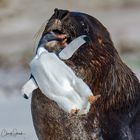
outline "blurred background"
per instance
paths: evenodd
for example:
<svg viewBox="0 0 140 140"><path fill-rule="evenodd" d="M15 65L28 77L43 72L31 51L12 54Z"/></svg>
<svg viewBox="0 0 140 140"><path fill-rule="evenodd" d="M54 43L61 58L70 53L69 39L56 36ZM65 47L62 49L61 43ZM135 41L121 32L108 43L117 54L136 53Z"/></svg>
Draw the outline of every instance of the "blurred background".
<svg viewBox="0 0 140 140"><path fill-rule="evenodd" d="M113 41L120 55L125 63L128 64L140 79L140 0L103 0L105 1L97 0L78 0L80 1L72 0L7 0L0 0L0 113L0 139L7 140L37 140L37 138L33 126L30 106L31 100L25 100L21 95L21 88L28 79L30 75L28 64L33 56L35 46L39 38L36 34L44 23L46 23L49 18L53 13L54 8L59 8L71 10L75 11L79 11L87 13L95 17L102 23L106 26L110 33ZM21 136L8 136L2 137L3 129L5 129L9 132L13 131L13 129L17 129L18 133L22 131L25 134Z"/></svg>

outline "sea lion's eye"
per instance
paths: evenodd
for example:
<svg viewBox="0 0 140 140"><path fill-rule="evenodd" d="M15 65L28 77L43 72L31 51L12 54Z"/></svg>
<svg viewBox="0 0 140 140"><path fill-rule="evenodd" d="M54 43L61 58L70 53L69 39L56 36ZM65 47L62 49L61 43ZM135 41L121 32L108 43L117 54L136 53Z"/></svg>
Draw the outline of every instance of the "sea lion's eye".
<svg viewBox="0 0 140 140"><path fill-rule="evenodd" d="M84 22L85 21L80 21L81 24L85 32L89 32L89 28L88 27Z"/></svg>
<svg viewBox="0 0 140 140"><path fill-rule="evenodd" d="M82 21L80 22L82 26L85 26L84 22Z"/></svg>

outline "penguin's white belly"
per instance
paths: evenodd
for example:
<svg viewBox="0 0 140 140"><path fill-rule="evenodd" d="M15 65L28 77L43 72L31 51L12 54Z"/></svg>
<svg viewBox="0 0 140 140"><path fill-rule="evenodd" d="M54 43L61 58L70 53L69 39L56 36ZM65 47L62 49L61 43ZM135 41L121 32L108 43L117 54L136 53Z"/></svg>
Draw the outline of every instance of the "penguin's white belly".
<svg viewBox="0 0 140 140"><path fill-rule="evenodd" d="M84 110L86 114L89 111L90 105L88 98L92 93L87 85L82 80L77 77L70 67L69 67L62 61L53 53L50 53L45 50L39 56L34 58L31 62L30 64L31 72L37 83L42 92L49 98L55 101L61 108L67 112L71 112L72 109L77 109L82 111Z"/></svg>

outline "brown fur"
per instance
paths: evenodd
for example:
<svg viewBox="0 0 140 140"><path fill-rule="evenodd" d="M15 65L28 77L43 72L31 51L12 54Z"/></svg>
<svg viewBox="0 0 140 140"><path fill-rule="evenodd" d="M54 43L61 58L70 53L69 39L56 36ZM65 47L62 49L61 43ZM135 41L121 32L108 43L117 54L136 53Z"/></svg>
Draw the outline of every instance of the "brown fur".
<svg viewBox="0 0 140 140"><path fill-rule="evenodd" d="M92 79L88 80L89 76L85 76L84 80L91 88L94 94L101 94L102 96L96 107L100 110L104 111L110 109L110 108L120 110L123 108L126 110L132 106L140 95L139 90L139 82L134 73L123 63L116 50L110 38L110 36L106 28L97 20L96 19L85 14L79 13L79 15L83 21L86 27L86 33L84 28L78 26L82 26L78 24L73 24L75 23L75 19L70 20L69 16L71 17L72 13L67 13L67 17L62 18L61 22L56 23L54 19L58 17L53 18L49 21L47 25L48 25L44 32L48 32L48 28L52 30L53 28L57 27L61 30L67 33L72 32L69 34L73 37L75 37L79 34L87 34L89 37L89 43L81 47L72 58L65 62L68 64L70 63L70 65L76 72L78 76L83 74L84 76L86 72L87 71L91 71L89 74ZM83 71L81 72L77 71L77 69L83 69ZM74 18L78 18L78 16L76 17ZM66 31L69 30L71 31Z"/></svg>
<svg viewBox="0 0 140 140"><path fill-rule="evenodd" d="M56 8L54 15L52 16L47 24L42 36L44 36L46 32L48 32L51 30L58 29L70 36L72 39L81 35L86 34L88 37L87 43L78 49L78 51L68 60L64 62L71 67L79 77L80 77L88 84L92 91L94 95L101 95L101 96L94 105L93 105L89 114L97 114L98 114L98 118L100 126L102 131L103 137L106 140L124 140L133 139L135 133L130 126L130 125L136 116L137 113L139 113L140 85L138 80L134 73L123 63L116 50L112 42L109 34L106 28L96 19L86 14L82 13L71 12L63 10L57 10ZM123 131L125 131L127 136L123 135ZM132 113L132 117L129 117L129 113ZM125 122L125 119L129 121ZM123 128L126 128L126 130L123 130ZM90 120L92 116L90 115Z"/></svg>

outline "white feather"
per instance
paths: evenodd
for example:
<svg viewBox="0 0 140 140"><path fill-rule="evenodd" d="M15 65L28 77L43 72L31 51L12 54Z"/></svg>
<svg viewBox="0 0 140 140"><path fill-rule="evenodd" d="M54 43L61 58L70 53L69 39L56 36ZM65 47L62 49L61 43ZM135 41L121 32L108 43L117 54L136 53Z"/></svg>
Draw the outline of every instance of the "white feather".
<svg viewBox="0 0 140 140"><path fill-rule="evenodd" d="M89 111L90 105L88 98L92 93L89 87L85 84L83 80L77 77L70 67L69 67L62 61L53 53L50 53L44 49L37 59L36 56L31 62L30 64L31 72L35 79L38 85L41 90L46 96L52 100L54 100L63 110L67 112L71 112L72 109L79 109L81 113L82 112L86 113Z"/></svg>
<svg viewBox="0 0 140 140"><path fill-rule="evenodd" d="M59 57L64 60L66 60L70 58L70 56L71 58L73 54L77 51L80 46L82 46L86 41L82 38L86 37L86 35L82 35L78 37L72 41L59 53Z"/></svg>
<svg viewBox="0 0 140 140"><path fill-rule="evenodd" d="M90 89L84 81L76 76L72 69L69 67L62 61L58 58L55 53L50 53L42 46L40 46L37 51L36 55L33 59L30 64L31 73L35 79L36 83L32 77L22 88L22 93L28 97L30 96L30 95L33 91L34 90L39 87L43 94L44 94L50 99L55 101L59 106L61 108L65 111L70 113L72 109L76 109L79 110L78 114L85 114L89 112L90 106L88 99L90 95L93 95ZM64 49L59 53L59 57L62 59L66 59L70 58L79 47L85 43L84 39L85 35L83 35L75 39Z"/></svg>
<svg viewBox="0 0 140 140"><path fill-rule="evenodd" d="M28 80L22 88L22 93L24 97L25 94L28 98L32 92L36 89L38 88L38 87L35 82L33 78L30 78L29 81Z"/></svg>

